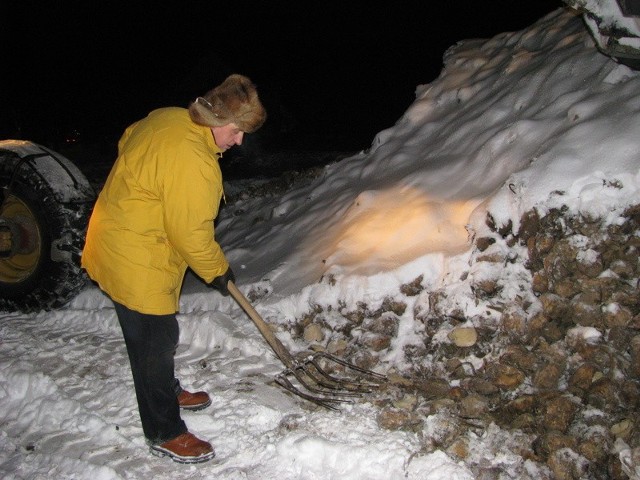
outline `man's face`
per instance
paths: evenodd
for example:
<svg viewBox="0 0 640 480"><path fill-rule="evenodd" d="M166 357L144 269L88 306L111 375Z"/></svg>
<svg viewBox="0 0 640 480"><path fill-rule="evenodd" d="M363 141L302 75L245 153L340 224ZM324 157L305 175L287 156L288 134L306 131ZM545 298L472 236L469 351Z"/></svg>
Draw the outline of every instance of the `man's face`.
<svg viewBox="0 0 640 480"><path fill-rule="evenodd" d="M223 152L236 145L241 145L243 139L244 133L234 122L221 127L210 127L216 144Z"/></svg>

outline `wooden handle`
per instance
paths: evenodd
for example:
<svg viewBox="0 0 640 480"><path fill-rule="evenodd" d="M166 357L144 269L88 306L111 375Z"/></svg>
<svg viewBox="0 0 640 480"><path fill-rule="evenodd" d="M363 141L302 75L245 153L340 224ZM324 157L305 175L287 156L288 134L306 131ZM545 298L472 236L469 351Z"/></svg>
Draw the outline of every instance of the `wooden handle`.
<svg viewBox="0 0 640 480"><path fill-rule="evenodd" d="M287 368L294 368L295 360L291 354L275 335L269 326L253 307L245 296L240 291L232 281L228 281L227 288L231 295L249 316L271 348Z"/></svg>

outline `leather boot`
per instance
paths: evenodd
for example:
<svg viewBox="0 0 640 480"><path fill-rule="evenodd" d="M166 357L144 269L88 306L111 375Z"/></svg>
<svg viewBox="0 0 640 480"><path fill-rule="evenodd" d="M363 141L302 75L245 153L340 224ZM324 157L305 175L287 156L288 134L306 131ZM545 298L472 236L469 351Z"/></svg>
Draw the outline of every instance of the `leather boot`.
<svg viewBox="0 0 640 480"><path fill-rule="evenodd" d="M183 389L178 396L178 403L181 408L187 410L194 411L203 409L211 405L211 400L209 396L206 392L201 391L195 392L189 392Z"/></svg>
<svg viewBox="0 0 640 480"><path fill-rule="evenodd" d="M216 455L210 443L199 439L189 432L185 432L177 437L161 444L150 446L151 453L159 457L168 456L175 462L188 464L193 463L202 463L211 459Z"/></svg>

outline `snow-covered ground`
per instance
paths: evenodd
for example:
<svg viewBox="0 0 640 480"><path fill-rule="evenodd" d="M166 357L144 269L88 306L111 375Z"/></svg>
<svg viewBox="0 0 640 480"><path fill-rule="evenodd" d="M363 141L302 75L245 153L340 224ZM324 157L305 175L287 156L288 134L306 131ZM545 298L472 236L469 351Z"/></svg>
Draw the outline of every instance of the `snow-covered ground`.
<svg viewBox="0 0 640 480"><path fill-rule="evenodd" d="M425 298L403 296L399 287L421 276L424 288L458 288L477 272L471 262L471 238L485 234L487 213L500 225L519 227L521 214L535 207L543 213L556 206L618 222L624 208L640 203L640 75L598 53L579 19L561 8L523 31L498 35L494 39L463 41L449 49L441 76L431 84L418 86L415 101L393 127L379 133L367 151L324 168L320 177L279 197L242 198L224 208L216 230L243 291L255 298L255 307L269 323L285 325L319 305L325 308L351 307L364 300L372 309L390 297L408 303L398 335L382 356L377 371L403 370L403 347L422 341L420 323L413 321L414 306ZM112 305L96 288L88 288L65 309L35 314L4 313L0 324L0 477L8 479L308 479L371 479L469 480L474 477L468 466L440 450L423 452L424 438L439 426L427 422L422 432L384 430L378 425L376 408L367 402L344 406L340 414L324 410L286 394L271 379L283 368L239 306L188 276L183 292L180 315L181 343L176 362L183 386L210 391L214 402L207 410L183 414L192 432L212 442L218 455L213 462L186 467L149 455L142 433L125 349ZM499 468L505 478L541 478L540 467L508 454L500 447L519 440L494 428L472 443L471 455ZM289 348L298 351L306 346L281 328L278 335ZM471 319L478 305L470 302L457 305Z"/></svg>

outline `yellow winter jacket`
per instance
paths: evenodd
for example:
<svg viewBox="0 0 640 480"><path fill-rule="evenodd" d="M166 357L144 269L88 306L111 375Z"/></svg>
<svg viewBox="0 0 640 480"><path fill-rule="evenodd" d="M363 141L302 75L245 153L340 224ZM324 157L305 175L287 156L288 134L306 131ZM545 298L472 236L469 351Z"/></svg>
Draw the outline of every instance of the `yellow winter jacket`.
<svg viewBox="0 0 640 480"><path fill-rule="evenodd" d="M163 108L153 112L127 129L118 144L118 157L98 198L91 217L82 258L82 265L88 273L113 300L141 313L161 315L178 311L181 285L188 266L207 283L225 272L229 265L214 235L214 222L223 193L221 172L218 162L221 151L215 143L211 129L192 123L186 108Z"/></svg>

